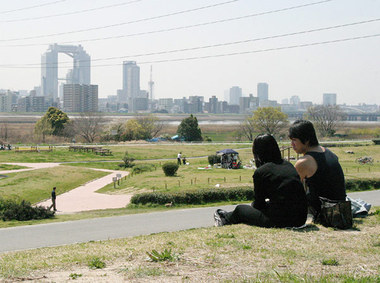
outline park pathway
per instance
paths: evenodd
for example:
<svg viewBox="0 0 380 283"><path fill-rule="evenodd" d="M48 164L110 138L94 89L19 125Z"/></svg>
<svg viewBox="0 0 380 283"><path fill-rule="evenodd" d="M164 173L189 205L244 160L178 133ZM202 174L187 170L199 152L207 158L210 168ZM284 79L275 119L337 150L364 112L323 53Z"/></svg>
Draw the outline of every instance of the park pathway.
<svg viewBox="0 0 380 283"><path fill-rule="evenodd" d="M122 208L129 204L132 195L125 194L119 195L113 195L97 193L96 191L113 182L113 177L116 177L116 174L121 174L121 178L127 176L129 172L125 171L118 171L103 169L96 169L92 168L90 169L111 173L103 177L90 181L83 185L65 193L57 195L57 214L62 214L101 209ZM14 170L0 171L0 174L14 173L39 169L56 167L60 165L59 163L5 163L7 164L30 167L30 168ZM49 199L36 204L47 207L51 205L51 200ZM59 188L57 188L57 192L59 193Z"/></svg>

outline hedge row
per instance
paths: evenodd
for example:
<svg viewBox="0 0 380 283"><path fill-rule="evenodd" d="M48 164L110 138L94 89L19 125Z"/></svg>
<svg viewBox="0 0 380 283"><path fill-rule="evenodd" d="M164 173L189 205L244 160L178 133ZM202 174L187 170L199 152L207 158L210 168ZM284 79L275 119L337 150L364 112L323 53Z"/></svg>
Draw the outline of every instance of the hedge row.
<svg viewBox="0 0 380 283"><path fill-rule="evenodd" d="M244 187L240 188L229 188L207 189L193 190L189 191L167 192L161 192L143 193L134 195L131 200L131 203L136 204L142 204L144 205L149 203L154 204L158 204L162 205L171 202L175 204L200 204L216 202L223 201L251 201L254 195L252 187Z"/></svg>
<svg viewBox="0 0 380 283"><path fill-rule="evenodd" d="M33 207L30 202L25 201L25 200L3 199L0 198L0 218L4 221L14 220L23 221L30 220L43 219L50 218L54 216L54 212L51 211L46 208L41 206Z"/></svg>
<svg viewBox="0 0 380 283"><path fill-rule="evenodd" d="M240 188L232 188L204 189L187 191L169 192L157 192L137 194L132 197L131 203L144 205L149 203L162 205L171 202L177 204L202 204L223 201L252 201L254 198L254 192L252 187L244 187ZM356 179L352 180L346 180L346 191L362 191L374 189L380 189L380 180L364 179Z"/></svg>
<svg viewBox="0 0 380 283"><path fill-rule="evenodd" d="M347 179L346 182L346 190L349 191L363 191L375 189L380 189L380 179Z"/></svg>

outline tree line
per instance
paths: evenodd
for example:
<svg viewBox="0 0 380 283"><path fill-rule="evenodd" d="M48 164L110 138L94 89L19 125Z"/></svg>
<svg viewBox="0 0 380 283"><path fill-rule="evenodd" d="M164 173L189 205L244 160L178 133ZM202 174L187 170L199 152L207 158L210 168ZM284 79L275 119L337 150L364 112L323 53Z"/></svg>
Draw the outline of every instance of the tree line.
<svg viewBox="0 0 380 283"><path fill-rule="evenodd" d="M111 123L101 112L93 113L94 112L80 113L79 117L70 119L66 113L55 107L50 107L44 115L39 119L35 125L34 130L35 134L44 144L47 136L60 136L75 142L78 139L88 143L92 143L96 141L117 141L148 140L162 135L166 124L157 117L153 115L139 115L124 122ZM289 123L287 115L278 108L272 107L261 107L254 111L251 116L246 117L240 124L236 131L236 135L241 138L253 141L256 135L267 133L279 137L284 136ZM340 122L344 116L338 106L315 106L308 109L304 116L313 121L321 136L331 136L335 134ZM201 129L198 123L197 117L191 114L189 117L183 119L177 129L177 134L179 139L185 141L200 141L204 140Z"/></svg>

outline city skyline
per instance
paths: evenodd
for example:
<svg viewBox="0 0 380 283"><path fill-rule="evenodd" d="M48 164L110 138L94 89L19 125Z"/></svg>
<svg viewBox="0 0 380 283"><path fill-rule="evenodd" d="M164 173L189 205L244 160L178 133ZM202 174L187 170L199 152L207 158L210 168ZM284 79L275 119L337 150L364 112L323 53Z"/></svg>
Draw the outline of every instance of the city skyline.
<svg viewBox="0 0 380 283"><path fill-rule="evenodd" d="M34 1L32 6L28 0L4 2L0 8L2 31L0 46L3 55L0 64L0 89L30 90L39 85L41 76L40 59L50 44L82 45L91 58L91 83L99 86L99 99L116 94L118 89L122 89L122 61L135 61L140 68L140 89L149 91L150 69L153 65L154 97L159 98L169 97L176 98L200 95L208 98L215 96L222 100L224 92L234 86L240 87L244 96L257 95L257 84L265 81L269 86L269 99L279 101L297 95L303 100L322 104L322 93L337 93L337 104L380 104L380 69L379 65L380 55L377 50L380 42L379 32L380 28L380 1L365 0L360 2L351 0L309 1L252 1L245 0L233 1L168 1L163 6L163 1L107 1L107 5L99 1L70 4L73 0L59 1ZM60 53L58 77L65 77L72 64L71 59ZM293 36L282 36L291 33L299 33ZM317 32L320 28L331 28Z"/></svg>

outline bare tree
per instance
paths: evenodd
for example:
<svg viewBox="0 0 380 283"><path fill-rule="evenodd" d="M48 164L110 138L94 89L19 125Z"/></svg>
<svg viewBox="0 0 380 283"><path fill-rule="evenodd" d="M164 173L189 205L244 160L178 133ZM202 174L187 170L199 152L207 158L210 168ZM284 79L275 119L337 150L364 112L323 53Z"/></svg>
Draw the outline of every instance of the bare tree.
<svg viewBox="0 0 380 283"><path fill-rule="evenodd" d="M316 105L318 106L313 106L309 108L306 114L306 118L312 121L317 129L321 136L333 136L339 126L345 115L340 109L339 106L333 105L323 106L325 105Z"/></svg>
<svg viewBox="0 0 380 283"><path fill-rule="evenodd" d="M0 137L6 141L8 140L9 134L8 127L8 123L3 123L0 130Z"/></svg>
<svg viewBox="0 0 380 283"><path fill-rule="evenodd" d="M240 137L246 137L249 141L253 141L254 139L255 129L255 125L252 117L247 117L244 121L240 123L237 130Z"/></svg>
<svg viewBox="0 0 380 283"><path fill-rule="evenodd" d="M82 137L85 141L89 143L93 143L97 137L99 137L102 131L105 120L102 114L98 113L90 112L84 112L80 114L80 117L74 120L72 125L74 130L76 134Z"/></svg>

